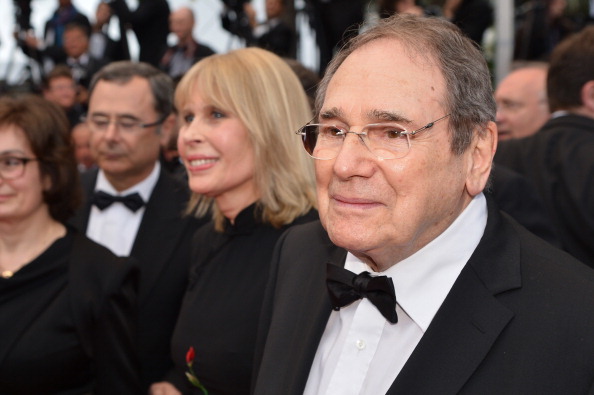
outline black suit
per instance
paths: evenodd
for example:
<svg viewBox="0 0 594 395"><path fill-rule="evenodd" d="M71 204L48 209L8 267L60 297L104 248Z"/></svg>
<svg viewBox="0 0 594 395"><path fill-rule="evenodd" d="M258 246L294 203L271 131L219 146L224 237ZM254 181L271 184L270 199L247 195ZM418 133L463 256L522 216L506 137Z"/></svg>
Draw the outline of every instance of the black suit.
<svg viewBox="0 0 594 395"><path fill-rule="evenodd" d="M532 182L540 196L555 226L563 248L589 266L594 268L594 119L577 115L569 115L550 119L537 134L525 138L500 142L495 157L495 162L506 166L525 176Z"/></svg>
<svg viewBox="0 0 594 395"><path fill-rule="evenodd" d="M493 167L491 174L491 186L486 193L491 196L500 209L508 214L518 222L536 235L556 246L560 247L560 243L556 230L540 197L535 189L528 179L516 172L504 166L497 165Z"/></svg>
<svg viewBox="0 0 594 395"><path fill-rule="evenodd" d="M563 252L535 237L489 203L488 221L483 237L417 346L391 387L387 394L584 394L594 390L594 306L594 272ZM302 394L311 365L331 311L325 284L325 262L344 265L346 251L332 244L318 221L291 229L280 239L273 257L273 265L261 321L261 329L268 328L267 339L263 341L266 330L262 330L256 356L261 363L254 394Z"/></svg>
<svg viewBox="0 0 594 395"><path fill-rule="evenodd" d="M109 3L112 9L122 22L131 26L137 38L140 48L139 61L149 63L156 67L158 67L160 61L167 48L167 39L169 32L169 24L168 20L170 12L169 6L167 0L145 0L139 1L138 6L134 11L130 11L125 0L115 0Z"/></svg>
<svg viewBox="0 0 594 395"><path fill-rule="evenodd" d="M285 23L279 19L277 23L273 24L267 32L258 37L253 37L253 42L259 47L270 51L282 57L292 57L293 52L296 45L296 33Z"/></svg>
<svg viewBox="0 0 594 395"><path fill-rule="evenodd" d="M98 395L125 394L137 394L139 390L138 360L135 351L135 317L137 302L138 269L130 259L118 258L105 248L93 242L78 232L68 228L67 234L53 242L49 247L15 273L11 279L0 279L0 315L2 322L0 329L0 394L20 395L25 394L75 394L92 393Z"/></svg>
<svg viewBox="0 0 594 395"><path fill-rule="evenodd" d="M169 355L169 344L188 279L192 236L199 223L195 218L182 216L189 196L187 187L175 180L167 172L162 169L155 187L148 202L130 254L139 262L141 277L139 292L139 330L138 339L143 380L145 387L154 382L159 381L172 365ZM91 206L89 199L71 222L82 231L86 232ZM94 191L98 170L93 170L82 175L83 188L87 196Z"/></svg>

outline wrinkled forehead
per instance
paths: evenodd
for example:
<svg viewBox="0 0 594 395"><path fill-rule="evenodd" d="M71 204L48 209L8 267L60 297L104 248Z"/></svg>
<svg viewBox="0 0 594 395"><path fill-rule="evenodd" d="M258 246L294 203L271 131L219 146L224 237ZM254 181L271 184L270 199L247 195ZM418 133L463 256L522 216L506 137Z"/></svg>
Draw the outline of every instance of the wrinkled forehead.
<svg viewBox="0 0 594 395"><path fill-rule="evenodd" d="M375 110L406 112L413 119L425 112L435 115L443 115L446 89L445 79L437 62L432 56L421 53L395 39L381 39L369 43L353 51L342 63L329 81L322 106L321 113L330 108L339 108L346 113L358 112L365 113Z"/></svg>

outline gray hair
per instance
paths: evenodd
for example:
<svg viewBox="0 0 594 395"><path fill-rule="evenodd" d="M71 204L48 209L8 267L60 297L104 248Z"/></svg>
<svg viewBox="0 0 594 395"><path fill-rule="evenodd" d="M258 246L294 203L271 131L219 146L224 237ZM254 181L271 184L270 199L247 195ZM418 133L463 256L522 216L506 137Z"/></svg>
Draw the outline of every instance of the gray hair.
<svg viewBox="0 0 594 395"><path fill-rule="evenodd" d="M397 14L392 17L380 20L376 26L351 39L335 56L330 63L318 89L315 106L316 114L320 112L329 83L339 67L350 54L369 43L381 39L395 39L416 55L424 56L436 62L444 77L446 85L445 109L450 115L451 150L458 155L466 151L472 140L474 132L485 133L487 123L495 119L496 110L490 73L483 55L479 48L454 25L443 19L428 17L422 17L405 14Z"/></svg>

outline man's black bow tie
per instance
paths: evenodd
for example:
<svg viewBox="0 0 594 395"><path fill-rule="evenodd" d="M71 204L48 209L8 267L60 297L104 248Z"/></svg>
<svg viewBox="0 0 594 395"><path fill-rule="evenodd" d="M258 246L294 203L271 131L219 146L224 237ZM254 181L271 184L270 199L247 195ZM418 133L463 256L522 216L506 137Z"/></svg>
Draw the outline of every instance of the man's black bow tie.
<svg viewBox="0 0 594 395"><path fill-rule="evenodd" d="M108 207L115 202L120 202L126 206L129 209L134 212L141 208L144 204L142 197L137 193L133 193L128 195L122 196L115 196L110 194L99 190L95 191L91 198L91 203L96 206L101 210L103 210Z"/></svg>
<svg viewBox="0 0 594 395"><path fill-rule="evenodd" d="M367 272L363 272L357 275L344 268L328 263L327 266L327 285L332 306L334 310L338 310L342 307L346 306L357 300L361 299L365 297L373 304L388 321L394 324L398 321L396 310L396 297L392 279L386 276L372 276Z"/></svg>

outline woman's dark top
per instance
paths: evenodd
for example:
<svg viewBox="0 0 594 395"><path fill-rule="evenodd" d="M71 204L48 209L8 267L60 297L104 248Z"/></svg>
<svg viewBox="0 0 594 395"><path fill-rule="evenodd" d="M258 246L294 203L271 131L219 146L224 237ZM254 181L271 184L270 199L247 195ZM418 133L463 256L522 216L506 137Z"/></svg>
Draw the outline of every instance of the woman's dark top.
<svg viewBox="0 0 594 395"><path fill-rule="evenodd" d="M55 241L48 249L9 278L0 278L0 394L122 394L137 394L139 389L136 355L133 347L137 275L136 267L124 258L118 258L106 249L70 229L65 236Z"/></svg>
<svg viewBox="0 0 594 395"><path fill-rule="evenodd" d="M225 394L234 395L249 394L251 382L252 366L259 316L274 246L281 234L290 226L318 219L317 211L313 210L288 225L278 229L259 220L257 207L253 205L240 212L232 226L227 220L223 234L215 231L213 223L207 224L196 232L194 240L195 249L193 257L195 264L191 271L189 286L186 292L172 341L172 356L176 367L166 379L184 393L192 393L192 388L184 374L188 370L185 358L189 348L194 347L196 355L193 368L196 375L211 395Z"/></svg>

